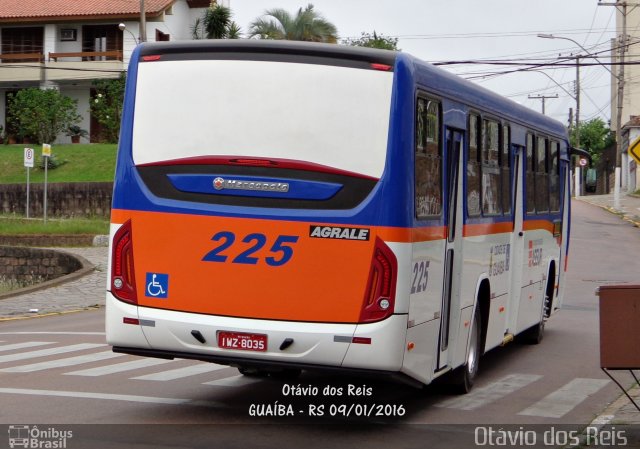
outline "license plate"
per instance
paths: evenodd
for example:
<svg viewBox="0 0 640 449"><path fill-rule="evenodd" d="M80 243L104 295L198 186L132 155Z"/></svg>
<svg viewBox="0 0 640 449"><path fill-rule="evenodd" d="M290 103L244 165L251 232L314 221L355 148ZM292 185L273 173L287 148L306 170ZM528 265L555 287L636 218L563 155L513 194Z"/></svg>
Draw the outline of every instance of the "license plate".
<svg viewBox="0 0 640 449"><path fill-rule="evenodd" d="M235 332L219 331L218 334L218 347L225 349L230 349L263 352L267 350L267 335L259 334L239 333Z"/></svg>

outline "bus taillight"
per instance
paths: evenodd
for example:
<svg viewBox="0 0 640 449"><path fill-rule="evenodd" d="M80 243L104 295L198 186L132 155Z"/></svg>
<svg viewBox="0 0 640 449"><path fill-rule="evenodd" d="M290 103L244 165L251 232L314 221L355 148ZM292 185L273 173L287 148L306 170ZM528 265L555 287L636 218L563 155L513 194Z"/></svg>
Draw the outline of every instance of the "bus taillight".
<svg viewBox="0 0 640 449"><path fill-rule="evenodd" d="M113 240L112 245L111 293L117 298L125 302L133 304L137 304L137 297L135 283L133 256L131 220L124 223L116 233Z"/></svg>
<svg viewBox="0 0 640 449"><path fill-rule="evenodd" d="M383 241L378 238L375 243L368 283L362 308L359 322L373 322L382 320L393 314L395 299L395 291L397 271L397 262L395 256L391 250Z"/></svg>

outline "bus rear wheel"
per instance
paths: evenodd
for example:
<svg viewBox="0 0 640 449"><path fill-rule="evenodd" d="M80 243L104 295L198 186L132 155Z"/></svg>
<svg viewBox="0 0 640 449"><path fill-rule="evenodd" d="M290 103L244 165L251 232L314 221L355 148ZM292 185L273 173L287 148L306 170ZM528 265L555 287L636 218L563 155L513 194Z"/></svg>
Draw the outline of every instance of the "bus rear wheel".
<svg viewBox="0 0 640 449"><path fill-rule="evenodd" d="M481 344L481 321L479 312L475 311L471 326L469 344L466 361L464 365L453 372L452 382L452 386L455 392L459 394L465 394L470 392L473 386L478 373L482 345Z"/></svg>

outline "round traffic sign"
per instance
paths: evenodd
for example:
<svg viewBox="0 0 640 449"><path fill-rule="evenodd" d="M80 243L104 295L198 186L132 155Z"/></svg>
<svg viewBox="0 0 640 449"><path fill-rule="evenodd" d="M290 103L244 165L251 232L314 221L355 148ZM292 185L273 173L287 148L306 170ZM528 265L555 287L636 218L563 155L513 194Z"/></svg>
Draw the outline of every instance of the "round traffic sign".
<svg viewBox="0 0 640 449"><path fill-rule="evenodd" d="M586 158L580 158L579 162L580 166L584 167L585 166L587 165L588 161Z"/></svg>

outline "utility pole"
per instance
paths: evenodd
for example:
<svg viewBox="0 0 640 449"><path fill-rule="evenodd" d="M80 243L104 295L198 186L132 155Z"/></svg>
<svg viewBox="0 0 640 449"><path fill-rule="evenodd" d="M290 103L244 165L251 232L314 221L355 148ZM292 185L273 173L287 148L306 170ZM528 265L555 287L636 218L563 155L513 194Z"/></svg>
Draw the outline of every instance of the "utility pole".
<svg viewBox="0 0 640 449"><path fill-rule="evenodd" d="M576 104L575 119L576 127L575 125L576 135L576 147L580 149L580 56L576 56L576 80L575 84L576 94Z"/></svg>
<svg viewBox="0 0 640 449"><path fill-rule="evenodd" d="M598 6L614 6L622 14L622 31L618 45L618 60L619 68L617 78L617 98L616 131L616 158L614 194L614 209L620 209L621 169L623 148L622 147L622 121L625 79L625 55L627 43L627 14L640 5L637 3L629 3L625 1L617 1L613 3L605 3L599 0ZM627 11L629 6L632 7L631 11Z"/></svg>
<svg viewBox="0 0 640 449"><path fill-rule="evenodd" d="M580 56L576 56L576 80L575 84L576 90L576 106L575 119L576 123L575 130L575 136L576 148L580 148ZM575 168L575 181L576 185L575 190L575 196L577 197L581 196L582 192L582 167L579 163Z"/></svg>
<svg viewBox="0 0 640 449"><path fill-rule="evenodd" d="M142 42L146 42L146 17L145 4L145 0L140 0L140 13L139 36L139 40L142 44Z"/></svg>
<svg viewBox="0 0 640 449"><path fill-rule="evenodd" d="M547 96L543 95L530 95L529 94L528 99L538 99L542 101L542 114L545 114L545 103L546 99L553 99L558 98L558 94L554 94L554 95Z"/></svg>

